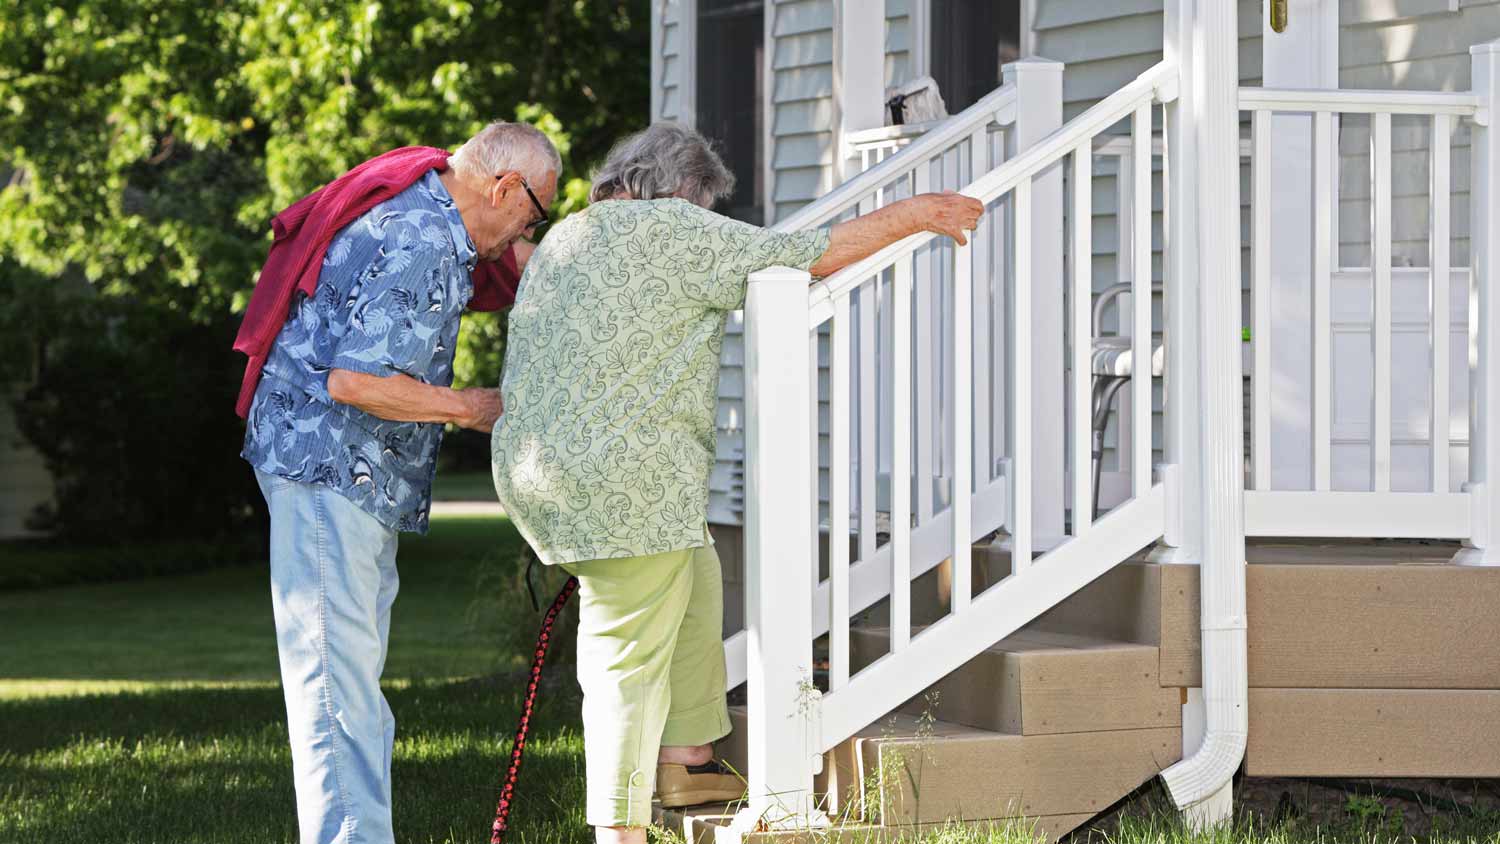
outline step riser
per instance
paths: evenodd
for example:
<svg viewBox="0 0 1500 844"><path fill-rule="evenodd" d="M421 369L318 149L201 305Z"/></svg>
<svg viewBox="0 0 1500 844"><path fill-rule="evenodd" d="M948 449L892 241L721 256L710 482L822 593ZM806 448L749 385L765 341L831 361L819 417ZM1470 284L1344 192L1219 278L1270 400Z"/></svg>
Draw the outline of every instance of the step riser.
<svg viewBox="0 0 1500 844"><path fill-rule="evenodd" d="M1500 689L1500 598L1500 570L1446 566L1256 564L1247 568L1247 603L1249 678L1252 688ZM1165 685L1201 686L1198 567L1161 566L1163 609L1160 672Z"/></svg>
<svg viewBox="0 0 1500 844"><path fill-rule="evenodd" d="M1249 704L1250 731L1246 757L1246 773L1255 776L1419 777L1500 777L1500 691L1458 690L1287 689L1251 689Z"/></svg>
<svg viewBox="0 0 1500 844"><path fill-rule="evenodd" d="M1181 690L1161 687L1157 677L1158 652L1154 647L1125 645L1099 650L1070 650L1059 646L1067 638L1028 628L995 649L987 650L900 707L909 715L927 714L939 720L1003 733L1035 735L1180 726ZM884 631L857 628L851 635L851 663L856 670L869 664L887 651L889 639Z"/></svg>
<svg viewBox="0 0 1500 844"><path fill-rule="evenodd" d="M872 741L878 753L863 752L864 776L877 778L881 786L881 822L887 826L937 822L947 818L975 819L1097 813L1181 758L1181 729L1171 728L1041 736L992 736L958 739Z"/></svg>

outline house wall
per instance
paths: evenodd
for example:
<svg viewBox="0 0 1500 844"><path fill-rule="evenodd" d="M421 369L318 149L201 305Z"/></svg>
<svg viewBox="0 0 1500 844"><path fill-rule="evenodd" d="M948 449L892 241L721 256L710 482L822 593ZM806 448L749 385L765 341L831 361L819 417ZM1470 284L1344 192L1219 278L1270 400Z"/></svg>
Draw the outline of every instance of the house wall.
<svg viewBox="0 0 1500 844"><path fill-rule="evenodd" d="M10 402L15 388L0 384L0 539L27 535L25 523L36 507L50 500L53 493L52 482L40 455L20 436Z"/></svg>
<svg viewBox="0 0 1500 844"><path fill-rule="evenodd" d="M770 101L767 179L770 221L783 218L833 187L834 126L838 125L833 86L835 0L767 0ZM1500 0L1394 0L1386 4L1343 0L1340 11L1340 84L1345 87L1463 90L1469 86L1468 45L1500 36ZM1163 38L1162 0L1033 0L1030 39L1035 55L1064 62L1064 117L1069 120L1161 59ZM1394 134L1395 261L1400 266L1425 264L1427 138L1417 121L1397 117ZM656 0L653 7L653 117L691 120L692 64L684 59L691 40L690 0ZM712 478L714 520L738 521L743 477L737 461L743 445L743 354L739 315L733 315L726 341L720 404L720 459ZM1368 128L1352 118L1341 129L1340 265L1368 264ZM1111 160L1099 159L1095 175L1093 279L1097 290L1116 283L1120 233L1116 218L1119 193ZM920 71L920 22L928 0L886 0L885 84L902 83ZM1452 214L1454 267L1468 262L1468 129L1460 127L1454 136ZM1258 86L1262 75L1260 0L1239 0L1241 82ZM1154 280L1160 280L1161 189L1158 175L1153 186ZM1250 318L1248 250L1242 256L1245 319ZM1107 441L1106 470L1117 465L1114 454L1119 427L1113 424ZM1241 182L1242 205L1249 199L1248 166ZM1248 245L1248 208L1242 228ZM1159 447L1161 423L1155 425Z"/></svg>
<svg viewBox="0 0 1500 844"><path fill-rule="evenodd" d="M692 6L683 0L653 0L652 10L651 119L681 122L692 126L693 116L691 87L696 70L691 66L694 53L690 39L696 30L688 14Z"/></svg>

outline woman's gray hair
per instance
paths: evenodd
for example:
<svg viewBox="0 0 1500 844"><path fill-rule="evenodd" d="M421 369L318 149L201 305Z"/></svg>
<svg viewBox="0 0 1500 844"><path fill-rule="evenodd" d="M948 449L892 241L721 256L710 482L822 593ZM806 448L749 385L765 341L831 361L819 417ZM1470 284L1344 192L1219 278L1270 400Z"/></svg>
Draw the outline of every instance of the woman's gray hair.
<svg viewBox="0 0 1500 844"><path fill-rule="evenodd" d="M505 171L518 171L533 181L542 179L549 171L558 175L561 170L560 155L545 134L528 124L497 121L487 126L461 146L449 159L450 167L459 175L478 184L486 183Z"/></svg>
<svg viewBox="0 0 1500 844"><path fill-rule="evenodd" d="M623 195L642 200L677 197L707 208L731 193L735 182L734 177L706 138L692 130L674 123L660 122L615 143L602 167L594 175L589 201L595 202Z"/></svg>

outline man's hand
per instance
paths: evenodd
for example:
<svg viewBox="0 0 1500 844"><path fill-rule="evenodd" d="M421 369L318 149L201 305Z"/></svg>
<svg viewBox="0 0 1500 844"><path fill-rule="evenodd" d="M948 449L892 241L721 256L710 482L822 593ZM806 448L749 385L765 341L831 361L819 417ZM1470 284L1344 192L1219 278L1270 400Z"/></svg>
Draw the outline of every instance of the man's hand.
<svg viewBox="0 0 1500 844"><path fill-rule="evenodd" d="M385 377L334 368L329 372L327 385L330 396L334 401L355 407L381 419L390 421L445 424L450 423L487 433L491 431L502 411L502 402L499 390L491 388L474 388L459 390L426 384L399 372Z"/></svg>
<svg viewBox="0 0 1500 844"><path fill-rule="evenodd" d="M965 232L975 229L984 211L984 205L976 199L951 191L921 195L915 198L923 203L926 230L936 234L948 236L961 246L967 243Z"/></svg>
<svg viewBox="0 0 1500 844"><path fill-rule="evenodd" d="M469 388L457 391L458 396L466 408L466 412L454 422L462 427L490 434L503 412L503 401L499 390L492 388Z"/></svg>

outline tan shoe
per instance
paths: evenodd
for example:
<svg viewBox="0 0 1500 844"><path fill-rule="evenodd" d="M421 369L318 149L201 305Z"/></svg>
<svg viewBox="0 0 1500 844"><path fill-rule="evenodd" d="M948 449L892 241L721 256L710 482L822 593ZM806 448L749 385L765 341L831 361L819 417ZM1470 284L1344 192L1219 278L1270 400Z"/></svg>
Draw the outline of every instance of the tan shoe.
<svg viewBox="0 0 1500 844"><path fill-rule="evenodd" d="M665 763L658 764L656 783L657 796L664 808L674 808L712 803L722 803L737 800L743 797L746 791L744 780L716 761L711 761L700 765L688 765Z"/></svg>

